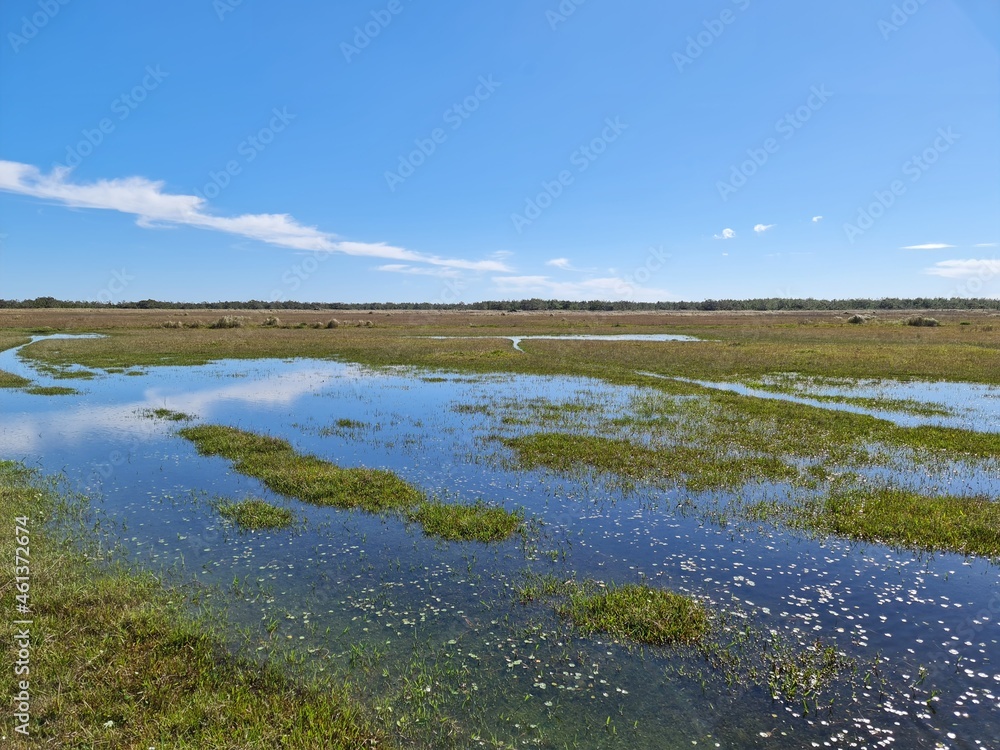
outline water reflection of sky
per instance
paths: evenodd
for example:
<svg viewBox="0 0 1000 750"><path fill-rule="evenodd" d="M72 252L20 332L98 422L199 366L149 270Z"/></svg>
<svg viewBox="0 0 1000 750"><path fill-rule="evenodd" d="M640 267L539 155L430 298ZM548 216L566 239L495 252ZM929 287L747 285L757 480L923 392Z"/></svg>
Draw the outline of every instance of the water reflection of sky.
<svg viewBox="0 0 1000 750"><path fill-rule="evenodd" d="M859 547L836 539L821 541L765 528L720 527L677 508L683 493L658 489L625 494L599 482L505 468L490 434L500 428L493 416L455 412L456 403L580 400L619 413L638 391L583 379L506 376L427 378L404 369L376 371L343 363L296 360L221 362L204 366L152 368L142 376L111 375L70 383L83 391L79 396L47 397L0 390L0 455L65 474L70 484L98 496L101 508L119 524L120 539L135 558L160 568L182 563L190 576L226 587L236 576L267 588L264 599L233 602L234 614L253 627L280 612L279 634L308 647L340 654L356 640L395 644L405 659L409 643L437 643L477 669L475 704L497 724L490 729L528 744L532 722L550 728L549 745L561 747L562 727L600 726L609 714L641 727L601 742L607 747L654 748L693 743L738 747L863 746L893 738L897 747L991 747L1000 732L1000 635L996 597L999 570L985 561L946 555L920 560L876 546ZM561 627L549 611L504 602L506 587L528 566L541 572L626 582L647 578L655 583L704 596L726 607L737 605L765 625L803 642L823 636L855 656L883 654L890 683L884 696L873 688L846 712L802 717L755 691L703 695L698 681L672 675L670 656L647 652L642 659L598 637L575 640L570 651L556 645ZM273 495L256 480L234 473L225 459L200 457L190 443L173 434L177 423L147 418L143 411L162 407L191 414L198 419L286 437L298 449L350 466L389 467L427 492L466 502L481 497L524 509L544 523L541 546L559 553L556 558L525 551L516 541L490 547L435 542L395 519L309 506ZM221 522L206 499L254 494L291 506L307 526L287 531L239 535ZM924 688L941 691L934 714L904 689L921 665L931 669ZM554 642L519 630L540 622ZM361 427L337 428L338 419L356 420ZM979 477L995 497L998 481Z"/></svg>

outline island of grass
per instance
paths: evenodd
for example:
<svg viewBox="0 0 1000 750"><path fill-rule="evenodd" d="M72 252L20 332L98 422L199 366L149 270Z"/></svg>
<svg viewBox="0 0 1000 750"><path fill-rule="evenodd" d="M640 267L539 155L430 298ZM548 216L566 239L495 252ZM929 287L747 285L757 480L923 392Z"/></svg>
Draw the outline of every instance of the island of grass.
<svg viewBox="0 0 1000 750"><path fill-rule="evenodd" d="M558 611L584 633L603 632L615 638L636 643L660 646L683 645L694 645L703 641L710 629L710 618L707 608L695 598L646 585L626 584L593 591L591 586L571 590L567 601L558 607Z"/></svg>
<svg viewBox="0 0 1000 750"><path fill-rule="evenodd" d="M30 385L31 381L21 376L6 371L0 370L0 388L21 388Z"/></svg>
<svg viewBox="0 0 1000 750"><path fill-rule="evenodd" d="M427 534L451 540L499 541L519 531L523 523L520 515L483 503L467 506L451 506L436 500L427 500L420 491L390 471L365 468L343 468L316 456L298 454L287 441L230 427L217 425L200 425L181 429L178 434L192 441L200 454L221 456L232 461L236 471L258 479L275 492L317 505L362 510L371 513L395 513L420 523Z"/></svg>
<svg viewBox="0 0 1000 750"><path fill-rule="evenodd" d="M246 530L260 530L286 528L294 523L294 515L291 510L273 505L261 499L255 498L248 498L241 501L223 501L218 506L219 514L232 521L239 527Z"/></svg>
<svg viewBox="0 0 1000 750"><path fill-rule="evenodd" d="M57 386L34 386L25 389L25 392L34 395L45 395L49 396L62 395L74 395L79 394L78 390L73 388Z"/></svg>
<svg viewBox="0 0 1000 750"><path fill-rule="evenodd" d="M473 540L483 542L494 542L508 538L519 530L523 523L523 515L518 512L512 513L501 507L488 505L480 500L473 505L457 505L438 502L422 502L409 513L410 520L419 523L427 534L449 541Z"/></svg>
<svg viewBox="0 0 1000 750"><path fill-rule="evenodd" d="M858 541L883 544L917 551L950 552L1000 558L1000 503L985 496L974 497L925 494L906 489L882 486L844 489L832 492L824 498L797 506L789 506L773 503L760 503L748 508L750 518L783 522L790 526L824 534L831 534Z"/></svg>
<svg viewBox="0 0 1000 750"><path fill-rule="evenodd" d="M374 721L342 684L306 684L287 677L278 668L233 655L224 639L187 617L175 603L176 597L151 576L100 566L79 547L80 533L73 533L74 544L45 524L70 503L18 465L0 461L0 513L11 522L13 532L0 537L0 556L14 560L16 540L12 525L26 518L31 550L31 709L30 740L20 741L9 726L11 747L315 747L347 749L388 746L388 739L374 728ZM13 617L0 620L0 637L8 664L18 659ZM17 695L19 678L12 669L0 670L0 693ZM7 612L15 611L15 587L7 586L0 595L0 606Z"/></svg>

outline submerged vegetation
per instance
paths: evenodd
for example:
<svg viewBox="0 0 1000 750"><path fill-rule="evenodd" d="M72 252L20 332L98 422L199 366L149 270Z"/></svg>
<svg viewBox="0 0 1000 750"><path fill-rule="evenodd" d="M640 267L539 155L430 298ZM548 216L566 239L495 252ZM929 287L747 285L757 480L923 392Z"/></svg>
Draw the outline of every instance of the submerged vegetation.
<svg viewBox="0 0 1000 750"><path fill-rule="evenodd" d="M365 468L344 468L314 456L298 454L286 440L219 425L200 425L181 429L179 434L193 442L201 454L222 456L232 461L236 470L260 480L273 491L316 505L362 510L371 513L399 512L424 525L428 534L454 540L498 541L512 535L521 525L520 515L481 503L471 506L448 506L435 502L428 502L420 491L390 471Z"/></svg>
<svg viewBox="0 0 1000 750"><path fill-rule="evenodd" d="M149 418L154 418L172 421L188 421L193 419L193 416L186 413L165 408L158 408L154 409L147 409L143 411L143 415Z"/></svg>
<svg viewBox="0 0 1000 750"><path fill-rule="evenodd" d="M71 511L65 500L18 465L0 461L0 511L7 519L25 519L30 534L31 704L30 736L22 741L9 722L6 731L12 747L47 745L66 747L327 747L348 750L386 742L345 685L309 686L285 676L278 668L233 655L225 640L180 610L177 597L150 575L133 573L96 562L50 527L47 521ZM0 629L9 665L17 660L14 618L4 617ZM0 671L0 690L9 697L19 693L13 668ZM16 538L12 531L0 537L0 552L6 560L14 560ZM7 586L0 600L6 612L14 611L14 586Z"/></svg>
<svg viewBox="0 0 1000 750"><path fill-rule="evenodd" d="M73 388L56 386L33 386L25 389L25 392L34 395L46 395L50 396L61 395L74 395L79 394L79 391Z"/></svg>

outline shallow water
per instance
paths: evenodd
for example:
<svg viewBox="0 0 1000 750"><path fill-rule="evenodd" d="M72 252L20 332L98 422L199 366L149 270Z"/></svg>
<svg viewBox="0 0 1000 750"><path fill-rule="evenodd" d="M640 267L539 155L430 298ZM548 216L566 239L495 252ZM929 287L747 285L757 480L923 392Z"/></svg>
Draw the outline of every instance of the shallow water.
<svg viewBox="0 0 1000 750"><path fill-rule="evenodd" d="M47 397L0 389L0 456L64 474L70 486L90 493L115 526L115 534L135 561L219 587L213 597L227 601L234 619L260 632L304 649L317 670L349 669L361 643L378 666L393 675L410 674L420 695L440 700L462 724L522 747L717 747L921 747L990 748L1000 736L1000 567L950 554L921 560L880 547L811 539L766 527L719 528L695 512L679 512L677 492L647 489L626 494L589 479L507 469L491 433L502 429L494 415L456 412L458 404L534 399L595 404L610 412L623 411L640 389L610 386L587 379L500 376L471 377L397 369L376 371L332 361L222 361L204 366L151 368L143 376L110 375L75 383L80 396ZM571 637L545 605L520 605L508 593L525 569L618 582L647 581L699 595L803 644L821 636L855 657L880 659L886 694L872 687L844 697L832 711L802 715L802 705L773 702L764 690L701 683L693 663L680 675L669 651L627 649L599 637ZM312 506L275 496L256 480L234 473L227 460L199 456L191 443L173 434L179 423L148 419L142 411L162 407L194 414L197 419L285 437L298 449L349 466L388 467L430 494L466 502L481 497L519 508L545 524L535 546L513 541L491 546L437 542L395 519ZM221 522L208 501L212 496L241 497L251 494L289 505L306 523L296 529L242 534ZM428 657L442 672L409 671L412 655ZM909 688L923 665L930 672L912 698ZM337 428L341 417L364 423L361 428ZM924 703L930 690L939 691L932 712ZM11 369L12 352L3 352L0 369Z"/></svg>

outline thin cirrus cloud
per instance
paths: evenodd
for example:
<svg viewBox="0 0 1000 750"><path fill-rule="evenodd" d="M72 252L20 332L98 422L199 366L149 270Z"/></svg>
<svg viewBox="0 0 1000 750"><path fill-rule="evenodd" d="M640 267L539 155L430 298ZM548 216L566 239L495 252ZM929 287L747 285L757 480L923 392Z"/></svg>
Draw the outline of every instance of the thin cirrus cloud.
<svg viewBox="0 0 1000 750"><path fill-rule="evenodd" d="M753 231L756 233L761 234L769 230L775 226L774 224L765 224L759 223L754 226Z"/></svg>
<svg viewBox="0 0 1000 750"><path fill-rule="evenodd" d="M736 233L733 229L729 228L724 228L720 234L713 235L713 239L722 240L726 240L731 239L736 237Z"/></svg>
<svg viewBox="0 0 1000 750"><path fill-rule="evenodd" d="M924 270L925 274L955 279L981 278L990 279L1000 275L1000 259L957 259L938 262L933 266Z"/></svg>
<svg viewBox="0 0 1000 750"><path fill-rule="evenodd" d="M526 297L543 295L549 298L575 300L604 299L625 299L634 301L653 302L671 299L672 295L665 290L641 286L624 278L615 276L611 277L593 278L581 281L557 281L543 275L524 275L522 276L495 276L491 279L500 293Z"/></svg>
<svg viewBox="0 0 1000 750"><path fill-rule="evenodd" d="M69 207L108 210L134 215L139 226L146 228L186 226L231 234L277 246L303 251L341 253L345 255L380 258L439 267L475 271L507 272L511 269L499 260L473 260L446 258L416 252L382 243L370 243L340 240L331 234L299 223L288 214L246 214L230 217L211 214L206 201L198 196L166 193L163 182L139 177L104 179L89 183L71 182L69 168L56 168L45 175L34 165L0 160L0 190L56 202Z"/></svg>
<svg viewBox="0 0 1000 750"><path fill-rule="evenodd" d="M816 215L818 216L813 216L811 220L812 220L813 223L818 223L823 220L824 217L821 215Z"/></svg>
<svg viewBox="0 0 1000 750"><path fill-rule="evenodd" d="M980 248L992 247L996 247L1000 246L1000 243L994 242L987 243L978 243L973 245L973 247Z"/></svg>
<svg viewBox="0 0 1000 750"><path fill-rule="evenodd" d="M933 250L953 248L955 247L954 245L942 243L927 243L929 244L914 245L901 247L900 249L907 250Z"/></svg>

